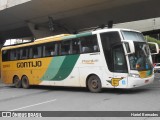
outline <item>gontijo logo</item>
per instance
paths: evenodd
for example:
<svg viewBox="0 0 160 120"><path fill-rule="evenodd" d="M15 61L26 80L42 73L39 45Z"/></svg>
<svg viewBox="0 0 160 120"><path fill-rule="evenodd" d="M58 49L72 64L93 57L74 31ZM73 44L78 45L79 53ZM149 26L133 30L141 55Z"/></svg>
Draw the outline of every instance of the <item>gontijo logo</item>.
<svg viewBox="0 0 160 120"><path fill-rule="evenodd" d="M17 68L22 68L35 67L41 67L42 65L42 61L38 61L32 62L34 61L31 61L27 62L18 62L17 64Z"/></svg>

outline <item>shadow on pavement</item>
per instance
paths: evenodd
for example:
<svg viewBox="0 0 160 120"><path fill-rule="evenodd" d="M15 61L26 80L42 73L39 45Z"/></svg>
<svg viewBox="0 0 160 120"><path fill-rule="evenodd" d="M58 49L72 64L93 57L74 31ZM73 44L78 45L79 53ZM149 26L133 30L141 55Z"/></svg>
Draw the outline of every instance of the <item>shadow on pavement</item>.
<svg viewBox="0 0 160 120"><path fill-rule="evenodd" d="M155 78L154 82L152 84L145 86L137 88L127 89L121 89L107 88L103 89L101 93L97 93L100 94L119 94L117 95L126 94L134 94L146 92L154 90L160 90L160 79ZM32 86L28 89L36 90L36 89L40 90L55 91L60 91L75 92L82 92L91 93L87 88L77 87L68 87L52 86ZM2 84L0 81L0 88L7 87L13 88L14 90L14 86L10 85L8 85ZM18 89L22 89L24 88L20 88ZM15 89L17 89L16 87Z"/></svg>
<svg viewBox="0 0 160 120"><path fill-rule="evenodd" d="M37 90L37 89L41 90L54 91L60 91L75 92L82 92L91 93L87 88L77 87L67 87L51 86L32 86L28 89ZM125 89L117 89L111 88L113 89L109 88L102 89L102 92L98 93L92 93L95 94L108 94L106 93L113 94L120 94L118 95L123 94L135 94L149 91L152 89L148 88L141 88ZM8 87L15 89L14 88L14 86L5 86ZM15 88L16 89L24 89L22 88Z"/></svg>

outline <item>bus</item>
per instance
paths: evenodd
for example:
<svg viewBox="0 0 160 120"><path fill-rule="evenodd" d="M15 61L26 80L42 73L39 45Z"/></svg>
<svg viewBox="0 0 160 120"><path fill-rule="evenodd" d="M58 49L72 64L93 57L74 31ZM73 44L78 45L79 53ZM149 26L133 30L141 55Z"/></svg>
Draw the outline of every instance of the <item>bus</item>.
<svg viewBox="0 0 160 120"><path fill-rule="evenodd" d="M152 61L151 54L158 54L159 49L157 43L150 43L155 46L155 51L152 53L149 48L149 43L146 42L143 36L140 32L134 30L113 28L111 29L103 29L92 31L84 32L77 34L63 34L44 38L38 39L33 42L29 43L3 47L1 53L2 51L2 56L1 75L2 81L6 84L11 84L18 88L22 87L24 88L28 88L32 85L58 86L79 87L84 87L88 88L92 92L100 92L104 88L127 88L125 89L140 87L152 83L154 79L154 73Z"/></svg>

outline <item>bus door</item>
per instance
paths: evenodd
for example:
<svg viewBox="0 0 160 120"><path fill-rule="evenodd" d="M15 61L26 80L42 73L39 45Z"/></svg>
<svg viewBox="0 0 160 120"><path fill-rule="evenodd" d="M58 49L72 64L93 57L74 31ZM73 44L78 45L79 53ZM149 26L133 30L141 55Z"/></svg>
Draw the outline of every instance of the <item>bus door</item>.
<svg viewBox="0 0 160 120"><path fill-rule="evenodd" d="M113 65L112 63L113 67L113 77L111 81L112 85L112 86L116 87L120 86L118 87L125 87L127 86L128 76L128 69L126 59L126 55L125 57L124 50L122 44L117 45L113 46L112 47L112 53Z"/></svg>
<svg viewBox="0 0 160 120"><path fill-rule="evenodd" d="M110 78L109 82L111 82L111 85L115 87L121 86L123 84L122 88L123 87L127 86L127 80L128 72L126 58L124 50L121 39L120 34L116 31L112 31L110 32L100 33L100 36L102 44L104 55L107 65L108 69L110 72L111 73L106 72L107 76L108 76L109 73L109 78Z"/></svg>

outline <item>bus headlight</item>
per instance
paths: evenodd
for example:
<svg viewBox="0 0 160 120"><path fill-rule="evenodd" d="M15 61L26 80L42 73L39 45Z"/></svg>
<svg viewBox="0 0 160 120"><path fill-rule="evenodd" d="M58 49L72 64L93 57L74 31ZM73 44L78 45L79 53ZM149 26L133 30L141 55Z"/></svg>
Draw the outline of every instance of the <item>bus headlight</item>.
<svg viewBox="0 0 160 120"><path fill-rule="evenodd" d="M139 74L131 73L129 75L130 77L139 78L140 78L140 75Z"/></svg>

